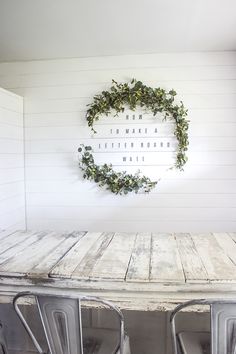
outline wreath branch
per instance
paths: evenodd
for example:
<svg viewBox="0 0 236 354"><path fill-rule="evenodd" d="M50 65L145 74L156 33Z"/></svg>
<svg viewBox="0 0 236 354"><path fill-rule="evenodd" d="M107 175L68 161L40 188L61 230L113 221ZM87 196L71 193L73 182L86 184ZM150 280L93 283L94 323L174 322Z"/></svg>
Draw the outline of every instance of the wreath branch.
<svg viewBox="0 0 236 354"><path fill-rule="evenodd" d="M188 138L188 131L189 123L187 119L187 110L184 106L182 101L177 105L175 101L176 92L173 90L167 91L161 88L152 88L145 85L140 81L134 79L129 83L118 83L112 79L112 85L109 91L103 91L99 94L95 95L92 103L88 105L86 116L89 128L95 133L94 125L99 119L101 115L109 115L113 113L116 116L127 108L134 111L138 107L144 108L155 116L159 113L163 113L163 121L170 120L175 122L174 134L178 142L176 154L176 160L174 166L177 169L182 170L187 161L187 152L189 143ZM80 166L84 172L84 178L93 180L101 186L107 185L108 190L116 194L126 194L132 191L137 192L142 189L148 193L158 182L153 182L147 177L140 175L140 172L134 175L128 174L125 172L116 172L112 169L112 165L105 164L102 166L97 166L94 162L90 147L85 147L81 146L78 151L82 154L80 161Z"/></svg>
<svg viewBox="0 0 236 354"><path fill-rule="evenodd" d="M100 187L107 186L108 190L115 194L127 194L130 192L134 191L135 193L142 192L148 193L155 187L158 182L153 182L148 177L141 175L141 171L137 171L134 175L126 173L125 171L119 172L114 171L111 164L104 164L101 166L95 164L93 156L91 152L92 150L91 146L80 145L78 150L81 154L81 158L79 160L79 165L83 173L83 178L95 181Z"/></svg>

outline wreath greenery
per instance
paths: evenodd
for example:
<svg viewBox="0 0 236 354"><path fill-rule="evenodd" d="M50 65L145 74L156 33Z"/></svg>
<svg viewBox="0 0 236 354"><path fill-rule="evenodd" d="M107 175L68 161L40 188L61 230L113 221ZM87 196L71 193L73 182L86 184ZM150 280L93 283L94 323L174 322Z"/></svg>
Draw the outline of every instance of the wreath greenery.
<svg viewBox="0 0 236 354"><path fill-rule="evenodd" d="M163 113L163 121L170 120L175 122L174 134L178 142L176 154L176 159L174 167L182 171L187 159L186 152L188 148L188 127L187 112L181 100L179 105L175 101L176 92L173 90L167 91L161 88L154 88L146 86L140 81L134 79L129 83L118 83L112 79L112 85L109 91L102 91L102 93L94 96L93 101L89 106L86 116L88 125L95 134L94 123L98 121L101 115L108 115L114 112L116 116L127 108L134 111L138 107L144 108L155 116L159 113ZM79 161L80 167L84 172L83 178L93 180L101 186L107 186L107 189L116 194L126 194L133 191L136 193L140 191L150 192L150 190L154 188L157 183L156 181L152 182L148 177L141 175L139 170L134 176L125 172L115 172L110 164L105 164L101 166L96 165L91 151L91 147L81 145L78 151L82 154Z"/></svg>

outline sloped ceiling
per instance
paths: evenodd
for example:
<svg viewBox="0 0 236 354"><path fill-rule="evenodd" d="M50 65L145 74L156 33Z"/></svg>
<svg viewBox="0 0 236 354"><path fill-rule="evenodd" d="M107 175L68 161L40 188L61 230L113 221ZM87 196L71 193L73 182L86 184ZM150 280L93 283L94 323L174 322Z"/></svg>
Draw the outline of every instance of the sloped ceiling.
<svg viewBox="0 0 236 354"><path fill-rule="evenodd" d="M236 0L230 0L96 0L0 0L0 61L5 61L77 57L162 52L207 51L236 50Z"/></svg>

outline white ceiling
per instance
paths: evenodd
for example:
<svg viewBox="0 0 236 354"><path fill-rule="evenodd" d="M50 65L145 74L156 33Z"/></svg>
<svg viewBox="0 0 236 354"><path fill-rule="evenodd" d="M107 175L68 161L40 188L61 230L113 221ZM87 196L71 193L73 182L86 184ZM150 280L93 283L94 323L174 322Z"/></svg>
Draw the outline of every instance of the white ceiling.
<svg viewBox="0 0 236 354"><path fill-rule="evenodd" d="M28 60L36 59L95 56L161 52L204 51L236 50L236 0L85 0L0 0L0 61Z"/></svg>

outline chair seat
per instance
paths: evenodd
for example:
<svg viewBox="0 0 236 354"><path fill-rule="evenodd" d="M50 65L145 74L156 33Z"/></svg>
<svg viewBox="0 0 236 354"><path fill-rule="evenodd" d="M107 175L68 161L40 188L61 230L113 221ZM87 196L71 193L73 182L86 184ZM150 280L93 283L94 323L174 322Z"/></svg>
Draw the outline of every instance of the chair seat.
<svg viewBox="0 0 236 354"><path fill-rule="evenodd" d="M211 340L211 336L210 332L180 332L178 335L179 342L182 353L183 354L209 354L211 353L210 346Z"/></svg>
<svg viewBox="0 0 236 354"><path fill-rule="evenodd" d="M119 353L119 349L117 352L117 345L119 341L119 332L115 330L106 329L92 328L84 328L83 330L84 354L104 354ZM130 354L129 337L125 336L124 350L124 354Z"/></svg>

